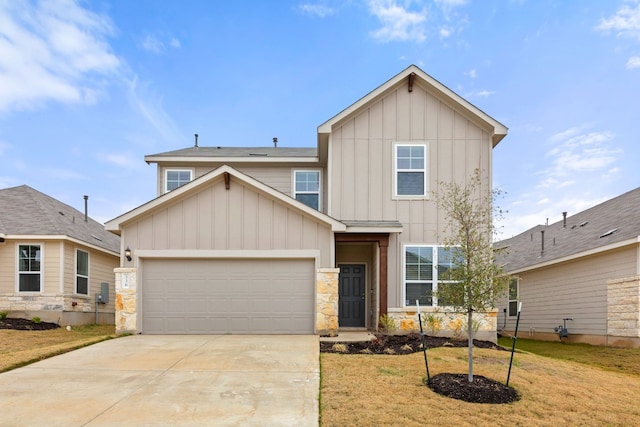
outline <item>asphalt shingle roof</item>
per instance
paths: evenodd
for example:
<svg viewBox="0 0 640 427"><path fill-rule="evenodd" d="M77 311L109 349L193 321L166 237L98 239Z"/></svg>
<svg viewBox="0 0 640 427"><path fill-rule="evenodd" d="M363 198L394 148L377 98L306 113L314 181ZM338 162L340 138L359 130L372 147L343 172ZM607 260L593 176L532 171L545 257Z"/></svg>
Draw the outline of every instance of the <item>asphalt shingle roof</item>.
<svg viewBox="0 0 640 427"><path fill-rule="evenodd" d="M507 251L498 251L497 258L498 263L504 266L505 271L511 272L602 247L608 245L640 237L640 187L578 213L567 217L565 227L563 219L550 225L538 225L516 236L496 243L495 249L507 247ZM542 231L544 231L544 252L542 248Z"/></svg>
<svg viewBox="0 0 640 427"><path fill-rule="evenodd" d="M270 157L312 157L317 156L317 148L261 147L193 147L186 148L145 156L148 157L245 157L261 156Z"/></svg>
<svg viewBox="0 0 640 427"><path fill-rule="evenodd" d="M0 190L0 233L9 236L47 236L51 235L65 236L118 253L120 249L120 238L105 230L104 226L90 218L85 222L83 213L53 198L26 185Z"/></svg>

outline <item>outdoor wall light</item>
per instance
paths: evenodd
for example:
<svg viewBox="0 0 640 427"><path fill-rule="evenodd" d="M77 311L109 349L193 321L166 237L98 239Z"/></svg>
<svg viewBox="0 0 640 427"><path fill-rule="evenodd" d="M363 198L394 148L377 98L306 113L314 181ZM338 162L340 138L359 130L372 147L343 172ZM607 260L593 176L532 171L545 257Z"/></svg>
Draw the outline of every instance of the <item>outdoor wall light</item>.
<svg viewBox="0 0 640 427"><path fill-rule="evenodd" d="M124 253L127 260L130 261L132 260L132 253L131 249L127 246Z"/></svg>

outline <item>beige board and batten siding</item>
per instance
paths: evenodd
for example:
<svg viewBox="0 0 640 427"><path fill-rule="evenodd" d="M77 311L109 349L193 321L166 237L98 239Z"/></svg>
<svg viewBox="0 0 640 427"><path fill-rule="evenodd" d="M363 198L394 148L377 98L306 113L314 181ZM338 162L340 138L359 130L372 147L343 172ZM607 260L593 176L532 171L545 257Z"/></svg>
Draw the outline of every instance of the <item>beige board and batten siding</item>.
<svg viewBox="0 0 640 427"><path fill-rule="evenodd" d="M622 249L603 253L515 274L520 279L519 290L519 299L523 304L519 328L523 337L544 333L553 334L553 328L563 323L563 318L574 318L566 323L569 334L579 334L597 336L605 336L607 332L607 280L632 276L636 273L637 257L637 250L634 246ZM506 330L514 331L516 316L507 318Z"/></svg>
<svg viewBox="0 0 640 427"><path fill-rule="evenodd" d="M150 212L134 222L125 225L122 231L122 242L135 250L237 250L319 250L318 266L331 266L331 255L332 235L330 227L284 203L236 179L232 175L229 190L225 189L225 182L220 178L194 192L186 193L181 197Z"/></svg>
<svg viewBox="0 0 640 427"><path fill-rule="evenodd" d="M352 220L399 220L403 225L403 232L398 236L391 234L389 245L389 273L388 307L402 307L402 249L404 244L414 243L437 244L442 237L445 221L430 197L410 199L394 197L394 152L396 144L426 144L427 170L427 191L436 190L438 182L465 182L476 169L480 169L487 192L491 186L492 131L482 128L476 119L464 114L444 99L416 84L410 93L404 83L382 94L364 108L334 125L331 131L329 181L329 215L336 218Z"/></svg>

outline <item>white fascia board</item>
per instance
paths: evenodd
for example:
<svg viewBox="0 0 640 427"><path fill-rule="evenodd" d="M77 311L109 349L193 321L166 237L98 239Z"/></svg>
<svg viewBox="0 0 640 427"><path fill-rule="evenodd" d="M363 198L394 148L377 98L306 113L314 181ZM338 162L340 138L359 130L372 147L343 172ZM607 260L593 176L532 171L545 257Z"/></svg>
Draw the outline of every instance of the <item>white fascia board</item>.
<svg viewBox="0 0 640 427"><path fill-rule="evenodd" d="M403 233L403 227L357 227L359 226L352 227L348 226L346 232L349 233Z"/></svg>
<svg viewBox="0 0 640 427"><path fill-rule="evenodd" d="M105 248L96 245L65 235L9 235L4 239L9 240L9 239L19 241L19 240L26 241L32 240L45 241L52 241L63 240L67 241L87 247L110 255L119 256L118 252L109 250Z"/></svg>
<svg viewBox="0 0 640 427"><path fill-rule="evenodd" d="M614 243L589 250L544 262L515 270L506 270L508 274L516 274L549 266L562 263L597 254L636 244L640 244L640 236L634 238Z"/></svg>
<svg viewBox="0 0 640 427"><path fill-rule="evenodd" d="M319 157L283 157L261 156L224 157L194 157L172 156L145 156L145 162L150 163L187 163L191 164L196 163L274 163L319 163Z"/></svg>

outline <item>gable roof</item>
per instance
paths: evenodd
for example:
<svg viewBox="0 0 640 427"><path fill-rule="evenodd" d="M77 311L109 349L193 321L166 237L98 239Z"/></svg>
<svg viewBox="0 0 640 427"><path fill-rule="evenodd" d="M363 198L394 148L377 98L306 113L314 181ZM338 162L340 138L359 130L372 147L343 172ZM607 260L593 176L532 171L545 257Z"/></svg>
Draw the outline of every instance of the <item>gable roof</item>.
<svg viewBox="0 0 640 427"><path fill-rule="evenodd" d="M57 200L26 185L0 190L0 237L6 238L17 238L29 236L57 236L70 238L115 254L119 253L120 245L120 239L105 230L104 226L90 218L84 219L84 214L68 205Z"/></svg>
<svg viewBox="0 0 640 427"><path fill-rule="evenodd" d="M119 234L123 226L170 202L183 196L197 191L210 183L223 178L225 173L227 173L245 184L255 188L269 195L274 199L278 200L315 219L330 226L333 231L346 231L346 225L335 219L314 209L247 175L239 171L228 165L223 165L218 168L148 202L120 216L109 221L105 225L106 229L114 233Z"/></svg>
<svg viewBox="0 0 640 427"><path fill-rule="evenodd" d="M640 187L591 208L566 218L566 223L562 220L550 225L539 225L511 238L495 243L496 249L507 248L504 252L498 250L497 260L510 273L531 269L627 245L640 243L640 222L637 217L640 210ZM544 252L542 248L542 231L544 231Z"/></svg>
<svg viewBox="0 0 640 427"><path fill-rule="evenodd" d="M508 130L506 126L496 120L463 98L440 82L429 75L415 65L412 65L407 68L348 107L318 127L319 147L326 143L327 135L331 133L332 126L359 110L376 98L397 86L403 85L406 79L410 78L411 75L419 80L422 85L426 87L428 91L436 94L440 97L449 100L456 105L456 109L465 112L466 114L476 118L480 122L484 123L483 127L492 131L492 139L494 148L506 135Z"/></svg>

